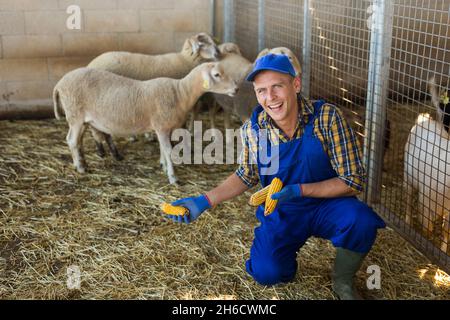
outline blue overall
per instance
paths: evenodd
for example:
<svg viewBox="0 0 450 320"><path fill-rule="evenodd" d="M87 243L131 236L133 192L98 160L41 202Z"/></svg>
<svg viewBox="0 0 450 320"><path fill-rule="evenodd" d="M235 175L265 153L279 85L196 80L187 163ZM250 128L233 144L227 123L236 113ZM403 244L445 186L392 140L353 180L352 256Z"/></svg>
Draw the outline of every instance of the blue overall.
<svg viewBox="0 0 450 320"><path fill-rule="evenodd" d="M355 197L321 198L313 198L305 197L279 203L272 214L264 217L264 206L259 206L256 211L256 215L261 224L255 228L255 236L250 253L250 257L246 264L247 272L259 283L263 285L271 285L281 282L288 282L294 278L297 268L296 256L299 250L310 236L314 236L331 240L334 246L343 248L361 253L367 253L371 248L375 240L378 228L385 228L385 223L372 209ZM279 144L279 170L273 175L261 175L261 169L271 163L262 164L258 155L257 160L262 187L268 186L275 176L281 179L284 185L300 183L310 183L323 181L338 176L331 165L329 156L325 152L320 141L313 133L315 119L319 114L323 101L316 101L314 105L314 114L304 128L304 133L300 138ZM263 109L259 105L252 114L253 129L258 133L257 116Z"/></svg>

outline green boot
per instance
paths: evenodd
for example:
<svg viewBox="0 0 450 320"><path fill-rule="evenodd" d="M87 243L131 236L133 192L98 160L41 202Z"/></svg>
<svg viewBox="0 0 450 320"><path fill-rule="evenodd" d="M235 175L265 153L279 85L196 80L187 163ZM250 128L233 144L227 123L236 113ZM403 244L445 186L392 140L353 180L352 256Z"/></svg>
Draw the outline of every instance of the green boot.
<svg viewBox="0 0 450 320"><path fill-rule="evenodd" d="M332 287L334 292L340 300L362 300L362 298L355 289L353 284L355 275L361 266L362 262L366 255L366 253L359 253L342 248L337 248L336 256L335 261L334 268L332 276L333 283Z"/></svg>

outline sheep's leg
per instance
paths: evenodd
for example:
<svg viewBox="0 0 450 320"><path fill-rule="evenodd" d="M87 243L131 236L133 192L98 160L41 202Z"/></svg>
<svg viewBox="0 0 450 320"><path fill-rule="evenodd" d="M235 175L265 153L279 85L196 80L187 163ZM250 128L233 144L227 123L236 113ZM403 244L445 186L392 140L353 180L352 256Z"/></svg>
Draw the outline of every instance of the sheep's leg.
<svg viewBox="0 0 450 320"><path fill-rule="evenodd" d="M227 129L231 128L230 122L231 124L231 113L229 111L225 110L224 111L224 128Z"/></svg>
<svg viewBox="0 0 450 320"><path fill-rule="evenodd" d="M106 154L105 151L103 144L103 142L105 139L103 132L98 131L98 130L91 126L89 126L93 137L96 145L96 150L99 157L104 158Z"/></svg>
<svg viewBox="0 0 450 320"><path fill-rule="evenodd" d="M161 142L161 138L160 140L158 135L158 139L160 150L160 166L165 173L167 174L167 164L162 143Z"/></svg>
<svg viewBox="0 0 450 320"><path fill-rule="evenodd" d="M132 135L127 139L131 142L135 142L139 140L138 139L136 135Z"/></svg>
<svg viewBox="0 0 450 320"><path fill-rule="evenodd" d="M147 140L148 141L152 142L155 141L155 136L152 132L148 132L144 134L144 135Z"/></svg>
<svg viewBox="0 0 450 320"><path fill-rule="evenodd" d="M406 178L404 182L404 187L406 195L406 204L405 213L406 211L405 220L406 224L410 225L413 223L411 222L412 216L412 210L413 192L413 188L408 182L407 184Z"/></svg>
<svg viewBox="0 0 450 320"><path fill-rule="evenodd" d="M212 134L213 138L216 139L217 139L218 131L215 124L215 119L218 111L220 107L218 103L215 101L213 101L212 104L209 109L210 128L213 129Z"/></svg>
<svg viewBox="0 0 450 320"><path fill-rule="evenodd" d="M172 146L170 140L170 134L166 132L157 132L158 139L160 143L161 150L160 151L163 156L164 156L166 165L167 173L169 179L169 183L172 184L176 183L177 179L175 175L173 165L170 157L171 157Z"/></svg>
<svg viewBox="0 0 450 320"><path fill-rule="evenodd" d="M422 210L421 211L418 218L422 226L423 230L427 236L433 237L434 226L435 220L435 215L433 211L436 208L431 206L434 201L430 201L430 197L429 186L426 187L419 191L419 202Z"/></svg>
<svg viewBox="0 0 450 320"><path fill-rule="evenodd" d="M441 245L441 250L446 253L447 253L449 243L450 229L450 208L449 210L447 206L447 209L444 208L443 227L443 237Z"/></svg>
<svg viewBox="0 0 450 320"><path fill-rule="evenodd" d="M217 113L219 109L218 103L214 101L212 104L212 106L210 106L209 111L210 127L211 129L215 128L215 118Z"/></svg>
<svg viewBox="0 0 450 320"><path fill-rule="evenodd" d="M82 138L85 128L84 123L80 122L81 123L69 123L69 130L68 134L66 138L67 142L72 154L73 162L75 167L79 173L86 173L86 164L83 153L82 148Z"/></svg>
<svg viewBox="0 0 450 320"><path fill-rule="evenodd" d="M112 139L111 135L105 133L105 138L111 153L115 160L120 161L124 159L124 157L118 152L117 148Z"/></svg>
<svg viewBox="0 0 450 320"><path fill-rule="evenodd" d="M196 119L198 114L202 108L202 101L199 99L196 103L194 107L190 113L188 123L188 129L192 134L194 131L194 122Z"/></svg>
<svg viewBox="0 0 450 320"><path fill-rule="evenodd" d="M436 215L442 218L441 229L442 227L442 233L440 246L442 251L446 253L448 248L448 244L450 231L450 223L449 219L450 211L449 212L450 204L450 200L448 197L450 195L445 186L440 186L438 193L437 206L437 210Z"/></svg>

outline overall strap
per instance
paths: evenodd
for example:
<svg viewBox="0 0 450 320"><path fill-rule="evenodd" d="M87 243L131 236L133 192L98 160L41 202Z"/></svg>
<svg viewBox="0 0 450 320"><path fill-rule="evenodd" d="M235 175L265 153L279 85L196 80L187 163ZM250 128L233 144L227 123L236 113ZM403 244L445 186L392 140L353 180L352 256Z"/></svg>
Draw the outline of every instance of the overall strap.
<svg viewBox="0 0 450 320"><path fill-rule="evenodd" d="M325 100L318 100L313 102L314 113L312 117L311 116L305 127L305 134L308 136L312 136L314 127L315 119L320 115L321 107L326 103Z"/></svg>
<svg viewBox="0 0 450 320"><path fill-rule="evenodd" d="M258 104L254 109L251 116L251 123L252 129L256 131L258 133L260 128L258 124L258 118L259 114L263 111L263 107L262 106Z"/></svg>

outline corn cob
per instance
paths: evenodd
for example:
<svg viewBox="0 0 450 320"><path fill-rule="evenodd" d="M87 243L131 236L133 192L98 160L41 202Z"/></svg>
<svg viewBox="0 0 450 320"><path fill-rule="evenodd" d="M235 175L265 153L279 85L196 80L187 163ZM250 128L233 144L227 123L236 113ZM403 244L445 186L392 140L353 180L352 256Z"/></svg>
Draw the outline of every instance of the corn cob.
<svg viewBox="0 0 450 320"><path fill-rule="evenodd" d="M266 198L264 215L266 216L272 213L274 210L278 201L279 200L273 200L271 197L273 194L278 192L282 189L283 185L282 181L278 178L275 177L272 181L268 192Z"/></svg>
<svg viewBox="0 0 450 320"><path fill-rule="evenodd" d="M186 207L178 206L174 206L168 203L165 202L161 204L161 210L165 213L169 215L172 215L183 216L187 214L188 214L188 209L184 208Z"/></svg>
<svg viewBox="0 0 450 320"><path fill-rule="evenodd" d="M267 193L270 187L270 185L269 185L262 189L261 189L253 194L252 195L250 198L249 203L249 205L254 206L258 206L265 202L267 195Z"/></svg>

